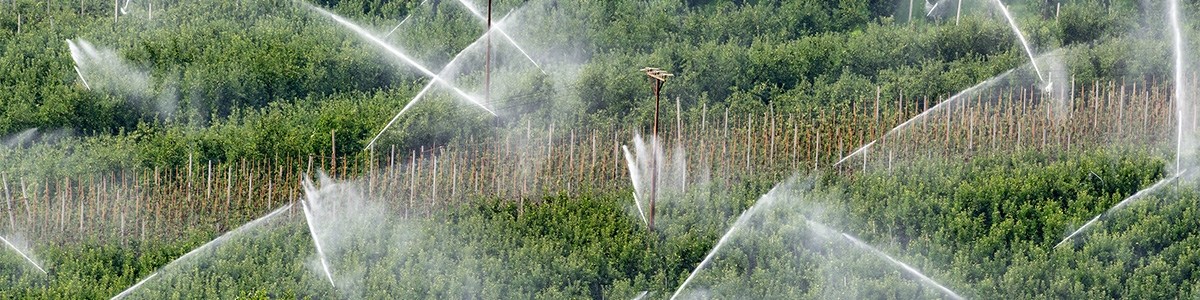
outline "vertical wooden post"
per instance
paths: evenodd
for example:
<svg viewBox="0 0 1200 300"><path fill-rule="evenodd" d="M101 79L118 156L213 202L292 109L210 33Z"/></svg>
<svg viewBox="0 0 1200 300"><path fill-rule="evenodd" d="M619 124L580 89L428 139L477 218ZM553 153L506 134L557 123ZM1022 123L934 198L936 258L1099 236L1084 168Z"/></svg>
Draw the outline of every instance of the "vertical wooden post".
<svg viewBox="0 0 1200 300"><path fill-rule="evenodd" d="M78 218L78 222L79 220L77 235L82 236L83 232L83 222L85 209L84 208L84 204L88 199L86 189L81 192L81 201L79 201ZM89 185L92 185L94 187L94 179L89 180ZM94 197L94 190L93 188L93 192L92 196Z"/></svg>
<svg viewBox="0 0 1200 300"><path fill-rule="evenodd" d="M227 173L225 205L224 210L221 212L227 215L231 208L232 191L233 183L233 165L227 164Z"/></svg>
<svg viewBox="0 0 1200 300"><path fill-rule="evenodd" d="M821 134L819 125L818 120L814 120L814 124L815 144L813 150L812 149L813 155L813 170L817 170L819 168L819 164L821 151Z"/></svg>
<svg viewBox="0 0 1200 300"><path fill-rule="evenodd" d="M32 220L32 216L30 208L29 199L27 192L27 187L23 177L20 180L21 190L22 196L21 194L22 203L25 209L27 217L27 222L24 224L28 227ZM36 194L36 189L35 192Z"/></svg>
<svg viewBox="0 0 1200 300"><path fill-rule="evenodd" d="M727 105L725 109L723 123L722 153L722 157L721 158L723 162L722 165L728 171L729 164L727 160L729 151L728 147L729 137L729 106ZM729 175L728 172L722 172L725 178L728 179ZM726 181L727 186L729 181Z"/></svg>
<svg viewBox="0 0 1200 300"><path fill-rule="evenodd" d="M614 126L612 133L612 137L613 145L610 157L612 158L612 172L604 172L608 176L607 178L609 182L613 182L619 175L620 162L621 160L620 145L618 139L618 132Z"/></svg>
<svg viewBox="0 0 1200 300"><path fill-rule="evenodd" d="M335 133L336 129L331 129L331 162L330 175L332 176L336 173L337 169L336 141L336 137Z"/></svg>
<svg viewBox="0 0 1200 300"><path fill-rule="evenodd" d="M595 174L595 170L597 166L596 143L596 139L597 133L594 129L591 135L591 153L590 151L591 159L591 168L589 168L589 179L594 183L596 178Z"/></svg>
<svg viewBox="0 0 1200 300"><path fill-rule="evenodd" d="M254 178L256 174L254 171L253 163L249 165L248 164L245 174L248 183L247 186L247 192L245 196L245 202L241 209L243 210L254 207L254 200L259 199L259 197L256 197L255 192Z"/></svg>
<svg viewBox="0 0 1200 300"><path fill-rule="evenodd" d="M193 153L188 153L187 175L186 182L187 186L186 195L186 202L189 208L193 207L192 194L193 190L192 187Z"/></svg>
<svg viewBox="0 0 1200 300"><path fill-rule="evenodd" d="M576 144L576 133L574 128L571 129L570 136L568 146L569 148L568 153L568 157L566 167L568 176L566 179L566 191L571 192L572 182L578 180L582 180L582 178L577 177L578 174L575 161L576 153L575 154Z"/></svg>
<svg viewBox="0 0 1200 300"><path fill-rule="evenodd" d="M791 157L792 163L792 169L798 169L800 161L799 154L799 145L798 141L799 133L798 121L796 121L792 115L789 115L789 121L793 126L792 136L793 140L792 147L792 153Z"/></svg>
<svg viewBox="0 0 1200 300"><path fill-rule="evenodd" d="M65 211L66 203L70 201L72 193L72 188L69 177L64 176L63 180L66 191L63 201L60 202L59 229L60 233L65 233Z"/></svg>
<svg viewBox="0 0 1200 300"><path fill-rule="evenodd" d="M1024 88L1022 88L1019 93L1020 93L1018 100L1020 103L1019 111L1014 115L1016 136L1016 145L1019 150L1022 145L1023 147L1022 138L1023 129L1022 126L1022 120L1021 116L1026 115L1026 101L1025 96L1026 92Z"/></svg>
<svg viewBox="0 0 1200 300"><path fill-rule="evenodd" d="M1150 97L1151 97L1149 91L1146 91L1145 97L1140 97L1145 100L1143 101L1143 105L1141 105L1142 111L1142 132L1144 133L1149 132L1149 122L1148 124L1149 118L1148 113Z"/></svg>
<svg viewBox="0 0 1200 300"><path fill-rule="evenodd" d="M774 110L772 104L769 108L770 128L770 137L768 153L768 165L772 165L775 161L774 160L775 156L776 136L776 122Z"/></svg>
<svg viewBox="0 0 1200 300"><path fill-rule="evenodd" d="M6 174L0 173L0 181L3 181L7 209L10 221L10 230L16 230L15 222L15 218L13 214L11 202L11 194L8 185L7 181Z"/></svg>
<svg viewBox="0 0 1200 300"><path fill-rule="evenodd" d="M971 115L968 119L969 124L967 133L968 137L966 153L971 153L973 150L973 142L975 133L974 130L975 119L976 117L975 111L969 110Z"/></svg>
<svg viewBox="0 0 1200 300"><path fill-rule="evenodd" d="M1124 125L1124 105L1126 94L1126 85L1123 80L1120 90L1120 94L1117 98L1117 111L1118 115L1117 120L1117 128L1118 136L1123 137L1125 132Z"/></svg>
<svg viewBox="0 0 1200 300"><path fill-rule="evenodd" d="M57 181L49 177L44 177L41 182L43 189L41 199L34 199L31 204L39 206L35 208L32 206L27 205L27 223L33 227L30 234L37 235L47 235L53 227L53 211L54 203L58 197L62 192L61 188L57 186Z"/></svg>
<svg viewBox="0 0 1200 300"><path fill-rule="evenodd" d="M945 110L945 147L942 149L950 149L951 143L951 123L953 108L953 106Z"/></svg>
<svg viewBox="0 0 1200 300"><path fill-rule="evenodd" d="M871 131L873 137L878 138L880 137L879 128L881 123L880 116L881 87L877 85L876 95L874 105L874 112Z"/></svg>
<svg viewBox="0 0 1200 300"><path fill-rule="evenodd" d="M212 202L212 183L213 179L212 166L212 162L213 161L209 160L207 166L207 174L206 193L205 197L206 199L206 203Z"/></svg>
<svg viewBox="0 0 1200 300"><path fill-rule="evenodd" d="M437 149L435 148L431 154L432 158L432 171L431 175L432 187L432 196L426 208L426 217L430 217L433 209L437 203L438 199L437 194L438 160Z"/></svg>
<svg viewBox="0 0 1200 300"><path fill-rule="evenodd" d="M681 148L683 144L683 135L684 135L682 123L683 116L681 110L681 99L677 95L676 100L676 108L677 130L676 135L677 143Z"/></svg>
<svg viewBox="0 0 1200 300"><path fill-rule="evenodd" d="M122 176L119 183L113 182L118 186L115 190L116 196L116 201L111 201L118 207L119 217L119 223L118 238L122 246L124 246L126 242L125 236L126 218L125 207L126 201L121 196L120 192L125 189L120 188L124 186L124 176Z"/></svg>
<svg viewBox="0 0 1200 300"><path fill-rule="evenodd" d="M410 168L410 172L409 176L410 182L409 194L410 194L409 204L405 211L406 218L410 217L410 213L415 202L415 194L416 166L417 162L415 149L412 153Z"/></svg>
<svg viewBox="0 0 1200 300"><path fill-rule="evenodd" d="M549 132L547 136L547 143L545 159L546 159L545 165L546 171L553 172L552 168L553 166L552 162L554 157L553 152L553 147L554 123L552 122L549 128ZM538 182L539 178L543 177L536 174L533 177L535 181L535 187L539 187L536 183ZM544 182L542 188L543 189L548 188L548 184ZM547 182L550 180L546 180Z"/></svg>
<svg viewBox="0 0 1200 300"><path fill-rule="evenodd" d="M524 199L528 193L529 187L528 185L529 181L532 174L524 174L521 179L521 186L520 193L518 196L518 217L523 216ZM525 140L528 143L532 143L531 130L531 120L527 124ZM530 160L528 153L522 152L521 155L521 161L530 168L533 168L529 164L528 160ZM532 169L526 172L532 173ZM514 179L514 186L515 184L515 177Z"/></svg>
<svg viewBox="0 0 1200 300"><path fill-rule="evenodd" d="M747 119L745 135L746 134L745 146L744 144L743 149L745 150L745 154L746 168L742 171L749 173L753 173L753 169L751 165L751 154L753 151L752 129L754 121L753 118L753 114L747 114Z"/></svg>
<svg viewBox="0 0 1200 300"><path fill-rule="evenodd" d="M657 190L658 172L657 152L660 147L661 142L658 137L659 110L660 98L660 92L661 84L657 79L651 78L652 88L655 98L655 103L654 116L651 135L651 151L650 158L651 188L649 196L649 210L647 226L649 231L654 232L654 226Z"/></svg>
<svg viewBox="0 0 1200 300"><path fill-rule="evenodd" d="M267 208L269 209L273 209L273 191L274 193L273 186L274 176L272 176L268 178L267 203ZM281 173L282 173L282 166L279 166L279 170L277 174L277 175Z"/></svg>

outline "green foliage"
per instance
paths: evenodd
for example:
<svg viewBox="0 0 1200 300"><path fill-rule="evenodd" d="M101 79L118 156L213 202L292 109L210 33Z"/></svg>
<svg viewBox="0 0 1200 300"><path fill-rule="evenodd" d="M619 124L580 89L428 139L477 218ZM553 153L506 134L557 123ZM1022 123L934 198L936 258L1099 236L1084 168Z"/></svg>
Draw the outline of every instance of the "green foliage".
<svg viewBox="0 0 1200 300"><path fill-rule="evenodd" d="M272 298L385 297L422 298L627 298L649 290L656 299L666 297L682 283L744 210L752 205L761 206L682 294L758 298L939 298L942 293L899 271L891 262L844 240L838 234L824 234L803 220L817 220L850 234L911 265L963 296L998 295L1022 298L1120 298L1132 296L1187 297L1196 291L1197 242L1197 190L1185 185L1173 186L1109 215L1074 242L1058 248L1053 247L1071 229L1163 176L1163 162L1139 152L1090 151L1057 155L1025 153L988 156L965 163L929 162L851 177L826 177L799 189L786 183L775 189L793 189L758 198L773 183L751 181L733 188L711 183L663 198L659 229L650 234L629 210L629 192L595 193L573 198L545 197L519 211L515 202L483 199L446 208L427 218L375 224L382 227L354 235L333 260L339 288L333 290L314 264L315 253L301 214L284 212L275 219L235 233L173 265L166 264L215 237L208 229L188 230L182 239L167 241L84 241L77 244L49 245L35 243L34 251L50 271L48 276L35 271L11 251L0 252L0 265L7 288L0 292L6 298L92 298L112 296L155 271L159 273L132 296L143 298L232 297Z"/></svg>
<svg viewBox="0 0 1200 300"><path fill-rule="evenodd" d="M0 16L8 31L0 30L0 65L0 134L9 135L31 128L68 128L81 137L139 132L137 142L146 151L135 165L173 165L187 152L205 159L255 158L315 153L328 149L328 131L338 129L339 151L358 151L426 80L414 71L320 15L289 1L159 3L151 20L145 7L137 7L114 22L105 5L92 3L56 5L47 10L39 1L16 1L14 11L21 14L22 32L16 33L16 15ZM555 76L517 76L506 84L505 120L493 123L506 127L537 120L553 119L602 126L623 123L649 123L645 78L635 70L644 66L659 66L679 75L664 87L667 98L680 97L687 110L701 105L730 107L740 113L846 111L858 100L881 98L945 97L1027 61L1008 26L991 13L969 13L954 25L921 22L899 23L889 15L908 9L892 1L795 1L623 2L499 1L499 12L514 8L545 15L510 31L524 42L547 50L534 56L568 56L579 72L564 82ZM1064 3L1056 19L1030 17L1040 13L1046 17L1049 4L1009 4L1040 54L1060 45L1070 45L1065 61L1077 81L1128 79L1141 81L1168 73L1165 38L1126 34L1137 29L1161 35L1158 24L1138 23L1159 9L1125 2L1097 4ZM437 1L423 5L418 1L383 2L353 0L316 2L361 24L370 31L394 33L384 39L432 67L442 65L479 35L478 21L456 1ZM62 40L83 38L116 51L128 64L151 74L150 88L174 108L162 111L146 100L83 89ZM491 126L483 114L435 94L382 138L385 143L407 149L479 136ZM306 118L317 108L327 117L313 123L288 120ZM995 8L980 4L969 11L985 11ZM401 18L410 18L403 27L392 30ZM550 30L570 25L578 30Z"/></svg>
<svg viewBox="0 0 1200 300"><path fill-rule="evenodd" d="M287 0L156 3L154 19L142 7L114 20L108 4L18 0L0 5L0 138L33 128L71 132L57 141L0 148L0 173L51 179L103 171L181 166L189 161L259 161L308 155L360 155L381 127L429 81L327 19ZM525 4L548 17L522 25L546 53L570 57L568 76L521 73L505 77L507 90L498 93L510 115L498 120L444 94L433 93L380 137L381 144L407 150L492 136L501 129L547 120L604 129L617 124L648 124L653 114L642 66L662 67L677 75L664 88L665 102L678 97L688 118L696 119L700 106L753 116L768 111L832 115L860 109L867 99L919 99L931 103L1028 62L1009 27L983 4L953 24L944 19L896 21L907 4L883 0L653 1L498 1L502 11ZM1049 298L1192 298L1200 294L1196 190L1174 187L1104 218L1097 227L1066 247L1052 248L1067 232L1165 175L1164 163L1145 154L1096 151L1050 155L1034 153L998 154L961 163L919 161L895 171L819 178L830 199L809 199L845 216L835 224L973 297ZM592 192L577 198L549 197L519 209L511 202L485 199L449 208L401 232L412 235L401 247L368 240L339 259L365 269L360 289L334 290L308 265L313 253L306 229L297 218L229 241L191 262L164 271L160 282L146 286L146 298L629 298L649 289L658 298L678 287L735 219L773 185L774 173L707 185L662 202L660 227L651 234L629 212L629 191ZM801 240L815 230L772 210L703 273L697 283L717 296L756 298L927 298L941 295L890 268L887 261L832 240ZM1064 47L1059 58L1082 87L1097 79L1159 83L1171 67L1168 36L1157 21L1162 5L1131 1L1066 1L1061 7L1035 1L1009 4L1038 54ZM85 241L75 244L35 245L52 274L33 274L21 258L0 250L0 298L101 298L111 296L217 235L220 225L184 229L182 238L171 241ZM410 15L409 24L385 39L432 67L442 66L482 33L478 20L453 1L330 0L314 2L382 34ZM175 108L163 111L151 106L155 100L84 88L63 40L87 39L116 52L127 64L151 75L147 93L166 95ZM1185 19L1195 19L1197 4L1185 4ZM482 80L474 73L463 76L465 83ZM829 272L848 275L831 281ZM393 249L378 253L360 249Z"/></svg>

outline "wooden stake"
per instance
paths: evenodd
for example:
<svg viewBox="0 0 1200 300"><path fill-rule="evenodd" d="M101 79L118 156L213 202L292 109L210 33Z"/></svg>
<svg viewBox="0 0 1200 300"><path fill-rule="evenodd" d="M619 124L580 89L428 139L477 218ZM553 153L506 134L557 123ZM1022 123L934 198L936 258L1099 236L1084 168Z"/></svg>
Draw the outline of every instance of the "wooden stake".
<svg viewBox="0 0 1200 300"><path fill-rule="evenodd" d="M65 232L65 211L66 203L69 202L72 194L72 187L70 183L70 179L64 176L63 180L67 190L67 192L65 193L63 201L60 202L60 212L59 225L60 232Z"/></svg>
<svg viewBox="0 0 1200 300"><path fill-rule="evenodd" d="M226 193L225 206L223 212L227 214L230 211L232 194L233 178L233 165L227 165L227 170Z"/></svg>
<svg viewBox="0 0 1200 300"><path fill-rule="evenodd" d="M434 149L435 153L432 154L433 168L431 176L432 186L432 196L426 210L426 217L431 217L431 211L435 206L438 200L437 195L438 189L437 191L438 163L438 157Z"/></svg>
<svg viewBox="0 0 1200 300"><path fill-rule="evenodd" d="M410 186L409 191L410 195L409 204L405 211L406 218L410 217L410 213L414 205L415 201L416 163L417 165L416 152L414 151L412 155L410 166L410 175L409 173L410 181Z"/></svg>
<svg viewBox="0 0 1200 300"><path fill-rule="evenodd" d="M682 123L683 116L681 110L681 99L677 95L676 100L676 109L677 129L676 136L677 140L677 144L681 146L683 145L683 135L684 135Z"/></svg>
<svg viewBox="0 0 1200 300"><path fill-rule="evenodd" d="M254 206L253 200L260 198L254 194L255 187L254 182L254 175L256 174L252 165L248 167L246 176L248 183L247 193L245 199L246 203L243 205L242 209L253 208Z"/></svg>
<svg viewBox="0 0 1200 300"><path fill-rule="evenodd" d="M819 164L821 151L821 134L819 130L819 124L816 124L817 120L814 120L814 133L816 137L815 140L815 144L812 151L813 155L813 170L817 170L819 168Z"/></svg>
<svg viewBox="0 0 1200 300"><path fill-rule="evenodd" d="M3 181L4 188L6 201L7 210L9 215L10 221L10 230L16 230L15 222L15 218L13 214L13 211L11 203L11 193L10 193L7 181L6 174L0 173L0 181Z"/></svg>
<svg viewBox="0 0 1200 300"><path fill-rule="evenodd" d="M186 198L186 202L189 208L193 206L192 197L192 177L193 179L192 172L193 157L192 153L188 153L187 176L187 185Z"/></svg>
<svg viewBox="0 0 1200 300"><path fill-rule="evenodd" d="M772 104L769 108L770 128L770 137L768 155L768 160L769 164L774 162L775 155L774 157L776 142L776 121L774 112Z"/></svg>
<svg viewBox="0 0 1200 300"><path fill-rule="evenodd" d="M213 179L212 166L212 162L213 161L209 160L207 166L207 172L206 195L206 203L212 202L212 185Z"/></svg>
<svg viewBox="0 0 1200 300"><path fill-rule="evenodd" d="M591 153L590 151L591 159L591 168L588 169L590 178L594 183L595 179L595 170L597 165L596 140L597 132L593 131L591 135Z"/></svg>
<svg viewBox="0 0 1200 300"><path fill-rule="evenodd" d="M30 208L29 199L26 189L27 187L23 177L20 181L22 197L22 202L25 208L27 219L26 226L30 225L32 221L32 216Z"/></svg>
<svg viewBox="0 0 1200 300"><path fill-rule="evenodd" d="M337 171L336 138L335 133L336 129L331 129L331 168L330 170L331 176Z"/></svg>
<svg viewBox="0 0 1200 300"><path fill-rule="evenodd" d="M752 147L754 144L754 140L750 139L755 134L750 134L751 128L754 127L754 115L746 114L746 143L743 147L746 151L746 164L745 173L751 173L755 171L750 169L750 154Z"/></svg>

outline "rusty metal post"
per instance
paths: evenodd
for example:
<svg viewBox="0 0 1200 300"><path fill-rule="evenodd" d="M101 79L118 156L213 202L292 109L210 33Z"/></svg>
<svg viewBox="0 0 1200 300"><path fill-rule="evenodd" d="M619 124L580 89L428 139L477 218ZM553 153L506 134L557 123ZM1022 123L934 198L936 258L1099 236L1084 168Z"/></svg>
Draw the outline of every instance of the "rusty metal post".
<svg viewBox="0 0 1200 300"><path fill-rule="evenodd" d="M668 77L675 76L657 68L648 68L640 70L647 74L651 81L651 86L655 101L654 118L652 128L651 141L650 168L651 176L651 189L649 197L649 212L647 218L647 222L648 230L653 231L656 202L658 169L657 162L657 155L658 137L657 139L659 113L660 95L661 89Z"/></svg>
<svg viewBox="0 0 1200 300"><path fill-rule="evenodd" d="M649 202L648 229L653 232L656 203L658 174L657 155L659 142L657 137L658 131L659 110L660 102L660 92L661 82L655 78L650 78L655 99L655 105L653 125L652 124L650 162L651 170L651 188Z"/></svg>

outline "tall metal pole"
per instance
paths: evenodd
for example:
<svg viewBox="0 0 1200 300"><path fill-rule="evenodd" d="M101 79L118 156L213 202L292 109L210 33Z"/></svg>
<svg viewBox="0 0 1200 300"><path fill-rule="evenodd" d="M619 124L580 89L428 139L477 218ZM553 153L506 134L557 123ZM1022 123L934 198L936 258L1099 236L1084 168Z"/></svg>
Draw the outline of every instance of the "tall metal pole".
<svg viewBox="0 0 1200 300"><path fill-rule="evenodd" d="M657 154L659 153L658 130L659 115L660 95L661 89L668 78L674 75L657 68L651 68L647 67L642 69L647 75L651 81L651 86L655 101L654 118L652 128L651 140L650 169L651 189L649 197L649 213L647 217L647 222L648 230L652 232L654 229L654 220L656 203L658 169L657 162Z"/></svg>
<svg viewBox="0 0 1200 300"><path fill-rule="evenodd" d="M655 103L654 118L652 128L650 161L651 159L651 188L649 200L649 204L648 227L651 232L654 228L655 205L656 197L658 169L657 162L658 145L659 145L658 136L658 130L659 110L661 81L655 78L650 78L652 84L652 88L655 98Z"/></svg>
<svg viewBox="0 0 1200 300"><path fill-rule="evenodd" d="M492 51L491 35L492 23L492 0L488 0L487 13L486 51L485 66L485 103L490 104L490 75Z"/></svg>

